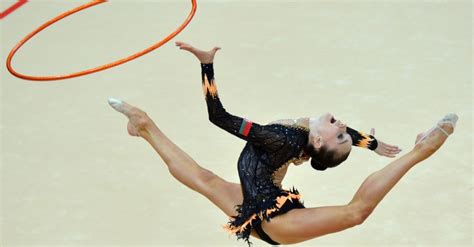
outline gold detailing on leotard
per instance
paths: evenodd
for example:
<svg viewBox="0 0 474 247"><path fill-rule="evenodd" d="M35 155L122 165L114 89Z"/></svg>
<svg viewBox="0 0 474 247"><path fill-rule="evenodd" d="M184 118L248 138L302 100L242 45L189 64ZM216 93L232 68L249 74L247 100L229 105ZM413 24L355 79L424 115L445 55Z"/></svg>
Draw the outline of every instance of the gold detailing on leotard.
<svg viewBox="0 0 474 247"><path fill-rule="evenodd" d="M307 132L309 133L310 129L306 127L298 125L297 123L288 124L286 123L270 123L270 125L273 124L281 125L286 127L289 128L295 129Z"/></svg>
<svg viewBox="0 0 474 247"><path fill-rule="evenodd" d="M206 97L209 93L213 98L216 98L218 95L216 84L213 78L210 82L208 79L206 73L204 76L204 81L202 86L203 88L203 92Z"/></svg>
<svg viewBox="0 0 474 247"><path fill-rule="evenodd" d="M281 124L287 127L295 129L304 131L309 133L310 129L306 127L298 125L296 123L292 125L287 125Z"/></svg>
<svg viewBox="0 0 474 247"><path fill-rule="evenodd" d="M298 125L292 125L294 126L289 126L292 128L305 131L309 133L310 129L309 128Z"/></svg>
<svg viewBox="0 0 474 247"><path fill-rule="evenodd" d="M363 139L359 140L357 144L355 145L362 148L368 148L372 141L372 138L368 135L364 133L360 132L357 132L363 137Z"/></svg>
<svg viewBox="0 0 474 247"><path fill-rule="evenodd" d="M301 195L297 194L294 194L288 191L287 190L288 195L286 196L280 196L276 198L276 204L274 208L268 209L265 211L267 216L273 213L278 211L288 200L293 201L294 199L299 200L301 199ZM264 217L262 212L258 213L260 214L254 214L243 224L239 226L232 226L226 225L222 227L227 231L232 234L240 233L244 231L249 224L252 225L252 221L257 219L259 216L260 220L264 220Z"/></svg>
<svg viewBox="0 0 474 247"><path fill-rule="evenodd" d="M251 222L256 219L257 219L257 215L255 214L253 214L245 223L237 227L233 226L225 225L223 227L225 230L231 234L234 234L243 232L245 229L250 223L251 226Z"/></svg>
<svg viewBox="0 0 474 247"><path fill-rule="evenodd" d="M302 149L299 156L291 159L286 162L272 174L272 180L274 184L280 188L282 188L282 182L285 175L290 164L292 163L295 165L300 165L305 162L309 160L310 157L305 155L304 151Z"/></svg>
<svg viewBox="0 0 474 247"><path fill-rule="evenodd" d="M282 166L278 169L272 174L272 178L273 184L279 187L280 188L282 188L282 183L283 179L285 176L288 168L291 162L287 162L286 164Z"/></svg>

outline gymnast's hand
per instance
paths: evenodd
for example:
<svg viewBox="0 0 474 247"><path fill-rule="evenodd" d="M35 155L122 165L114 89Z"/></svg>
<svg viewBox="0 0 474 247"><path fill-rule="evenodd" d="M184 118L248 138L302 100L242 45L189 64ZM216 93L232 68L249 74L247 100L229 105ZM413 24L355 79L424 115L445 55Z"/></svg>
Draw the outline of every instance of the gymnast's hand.
<svg viewBox="0 0 474 247"><path fill-rule="evenodd" d="M214 57L217 51L221 49L220 47L215 47L209 51L204 51L196 48L189 44L178 41L174 43L180 48L180 49L188 51L195 55L199 60L201 63L206 64L213 63Z"/></svg>
<svg viewBox="0 0 474 247"><path fill-rule="evenodd" d="M390 157L393 158L399 153L402 151L399 147L392 145L387 144L377 139L377 144L378 142L377 148L373 151L376 153L382 156ZM373 127L370 132L370 135L375 136L375 130Z"/></svg>

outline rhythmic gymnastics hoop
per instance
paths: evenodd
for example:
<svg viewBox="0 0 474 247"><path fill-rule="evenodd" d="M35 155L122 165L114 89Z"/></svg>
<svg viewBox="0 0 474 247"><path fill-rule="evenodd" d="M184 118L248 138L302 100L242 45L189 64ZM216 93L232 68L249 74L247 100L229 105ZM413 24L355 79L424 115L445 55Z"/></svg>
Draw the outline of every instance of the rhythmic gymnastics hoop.
<svg viewBox="0 0 474 247"><path fill-rule="evenodd" d="M10 52L7 58L6 65L9 72L16 77L26 80L39 81L41 82L67 79L86 75L94 73L114 67L123 64L146 54L158 48L173 38L183 30L187 26L194 16L197 7L196 0L191 0L192 4L192 9L188 16L181 26L180 26L173 32L162 40L146 49L129 56L110 63L93 68L74 73L54 76L34 76L26 75L16 72L11 65L11 61L16 52L30 39L43 30L53 24L68 16L85 9L102 3L107 2L107 0L93 0L93 1L63 13L56 17L48 21L22 39Z"/></svg>

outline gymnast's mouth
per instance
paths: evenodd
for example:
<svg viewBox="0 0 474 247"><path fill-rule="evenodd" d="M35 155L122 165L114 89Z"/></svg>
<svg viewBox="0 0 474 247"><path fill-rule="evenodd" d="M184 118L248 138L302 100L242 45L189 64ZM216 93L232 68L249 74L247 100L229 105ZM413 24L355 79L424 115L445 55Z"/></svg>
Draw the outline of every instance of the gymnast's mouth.
<svg viewBox="0 0 474 247"><path fill-rule="evenodd" d="M334 117L335 116L331 116L330 123L335 123L336 121Z"/></svg>

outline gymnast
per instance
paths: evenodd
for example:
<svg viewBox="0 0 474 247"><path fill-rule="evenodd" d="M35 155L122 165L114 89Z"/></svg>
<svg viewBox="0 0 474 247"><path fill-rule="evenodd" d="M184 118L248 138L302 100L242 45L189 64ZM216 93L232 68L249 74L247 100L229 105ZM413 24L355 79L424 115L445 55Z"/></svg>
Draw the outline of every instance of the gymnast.
<svg viewBox="0 0 474 247"><path fill-rule="evenodd" d="M175 42L179 48L190 52L198 58L201 64L202 85L208 109L210 122L247 142L239 158L238 165L240 184L228 182L201 166L169 139L165 135L144 111L118 99L109 98L109 104L116 110L122 113L129 119L127 130L130 135L144 138L162 158L172 175L183 184L207 198L231 218L225 229L250 244L250 235L273 245L297 243L327 234L337 232L363 223L382 199L412 167L435 153L454 130L457 119L456 114L448 114L429 130L417 136L414 148L406 154L366 178L357 191L350 202L344 205L309 208L305 208L296 189L288 190L283 189L281 183L290 164L299 165L311 158L311 165L314 169L321 170L334 167L346 160L351 150L352 145L370 149L383 156L393 157L401 151L398 147L384 143L375 139L373 129L370 135L351 129L328 113L318 117L282 120L263 125L229 114L221 104L214 78L213 64L214 56L220 48L216 47L209 51L203 51L181 42Z"/></svg>

